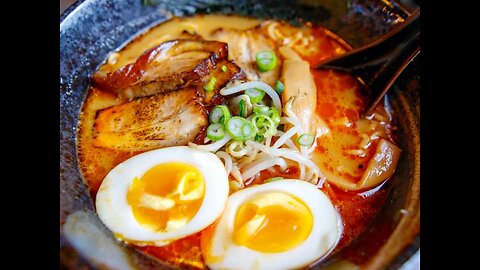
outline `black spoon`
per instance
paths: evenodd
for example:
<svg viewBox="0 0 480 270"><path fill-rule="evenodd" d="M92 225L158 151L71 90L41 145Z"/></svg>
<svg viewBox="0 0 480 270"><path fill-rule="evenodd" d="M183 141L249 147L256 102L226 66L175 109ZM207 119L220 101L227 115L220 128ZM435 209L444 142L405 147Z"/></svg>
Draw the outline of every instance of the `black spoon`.
<svg viewBox="0 0 480 270"><path fill-rule="evenodd" d="M420 42L419 38L420 34L420 9L417 9L415 12L391 31L369 44L341 55L329 59L315 67L317 69L334 69L346 72L354 76L371 96L368 106L362 116L367 116L371 114L373 110L383 97L397 78L405 68L420 52Z"/></svg>

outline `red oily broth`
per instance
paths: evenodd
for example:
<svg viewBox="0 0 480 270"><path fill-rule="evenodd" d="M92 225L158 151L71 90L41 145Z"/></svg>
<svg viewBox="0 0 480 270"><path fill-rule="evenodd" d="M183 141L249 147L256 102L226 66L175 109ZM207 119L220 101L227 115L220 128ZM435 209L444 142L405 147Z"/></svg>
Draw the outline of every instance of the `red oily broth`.
<svg viewBox="0 0 480 270"><path fill-rule="evenodd" d="M392 141L391 112L380 104L371 120L359 121L368 97L361 92L356 81L348 75L333 71L319 71L311 69L317 89L317 112L325 121L336 140L318 139L313 159L322 170L327 170L353 182L358 182L375 150L378 140L372 140L362 155L350 155L348 150L353 150L364 144L364 137L374 135ZM99 110L126 102L113 94L91 87L82 108L78 134L78 153L81 169L93 200L102 181L109 171L121 162L141 152L128 152L96 147L93 144L93 127L96 114ZM213 30L220 26L238 29L246 29L258 25L261 21L247 17L212 15L198 15L190 18L175 18L152 29L133 41L115 55L116 61L103 65L100 70L111 71L132 62L146 50L174 37L184 30L193 31L205 37ZM321 189L331 200L341 217L343 225L342 236L334 252L343 248L364 231L377 214L385 201L388 190L383 186L370 192L344 191L326 182ZM200 232L161 247L149 246L135 248L154 257L175 265L197 269L205 269L200 249ZM348 51L350 46L322 27L307 25L301 29L310 33L313 46L309 51L304 50L301 45L291 47L313 66L325 59ZM291 166L284 172L275 167L259 174L248 186L262 183L270 177L281 176L285 178L296 178L300 174L297 166ZM278 27L284 34L293 33L300 29L281 23ZM347 255L346 258L359 264L366 259ZM196 137L195 142L202 142L206 133L202 132ZM379 247L374 246L365 248L372 250ZM389 237L386 232L383 237Z"/></svg>

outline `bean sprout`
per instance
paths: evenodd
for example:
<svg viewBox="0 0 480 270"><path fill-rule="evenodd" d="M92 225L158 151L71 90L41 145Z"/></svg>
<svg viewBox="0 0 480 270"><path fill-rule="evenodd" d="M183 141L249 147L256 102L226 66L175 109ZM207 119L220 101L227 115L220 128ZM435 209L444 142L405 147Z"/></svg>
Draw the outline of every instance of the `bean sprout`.
<svg viewBox="0 0 480 270"><path fill-rule="evenodd" d="M227 134L225 134L224 138L214 143L206 145L198 145L194 143L189 142L188 145L194 148L211 152L215 152L218 150L230 141L231 137Z"/></svg>
<svg viewBox="0 0 480 270"><path fill-rule="evenodd" d="M244 141L239 141L233 140L227 133L223 139L215 142L205 139L204 143L211 143L206 145L199 145L189 142L189 146L199 149L215 153L224 163L227 174L232 177L230 179L232 189L242 188L252 183L255 179L262 171L267 170L274 173L274 166L279 166L282 171L286 170L289 163L298 164L299 170L299 179L310 182L321 188L326 178L315 163L310 158L311 153L313 152L316 146L316 140L309 146L298 146L292 139L295 135L299 136L303 134L302 126L299 119L292 110L292 104L298 98L303 98L295 96L290 98L282 109L279 96L270 86L260 81L252 81L239 84L230 84L219 92L223 95L231 95L248 89L257 88L262 90L272 98L273 105L279 112L283 112L280 122L287 129L283 131L277 129L275 136L267 135L258 141L251 139ZM323 135L317 130L315 138ZM252 115L245 120L251 121ZM272 146L273 136L276 139Z"/></svg>
<svg viewBox="0 0 480 270"><path fill-rule="evenodd" d="M276 141L272 147L273 148L278 148L282 145L286 143L287 139L288 140L298 132L300 128L297 126L293 126L295 127L291 128L285 133Z"/></svg>
<svg viewBox="0 0 480 270"><path fill-rule="evenodd" d="M274 158L272 159L264 160L253 164L241 174L244 179L248 179L256 175L262 171L273 166L278 165L284 170L286 169L287 165L286 161L282 158Z"/></svg>
<svg viewBox="0 0 480 270"><path fill-rule="evenodd" d="M237 93L241 91L242 91L253 88L257 88L264 91L271 98L274 105L276 109L280 112L282 111L281 108L282 110L280 99L278 95L272 87L265 83L260 81L253 81L249 82L246 82L239 85L228 88L223 88L220 92L221 95L229 95Z"/></svg>
<svg viewBox="0 0 480 270"><path fill-rule="evenodd" d="M217 151L215 154L221 159L225 160L224 161L225 166L227 174L228 176L231 172L233 163L232 159L230 155L223 151Z"/></svg>
<svg viewBox="0 0 480 270"><path fill-rule="evenodd" d="M232 166L232 171L231 173L235 180L240 183L243 188L244 185L243 178L242 178L239 168L235 165Z"/></svg>
<svg viewBox="0 0 480 270"><path fill-rule="evenodd" d="M293 142L289 137L285 142L285 143L289 148L298 152L299 151L295 144ZM277 131L277 135L280 135L281 136L285 134L283 131Z"/></svg>

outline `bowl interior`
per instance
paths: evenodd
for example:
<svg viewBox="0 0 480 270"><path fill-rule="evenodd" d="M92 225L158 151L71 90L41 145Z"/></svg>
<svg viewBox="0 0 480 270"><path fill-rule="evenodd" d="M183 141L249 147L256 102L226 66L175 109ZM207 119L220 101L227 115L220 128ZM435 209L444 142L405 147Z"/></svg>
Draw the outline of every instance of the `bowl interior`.
<svg viewBox="0 0 480 270"><path fill-rule="evenodd" d="M387 31L407 15L407 11L398 4L385 1L329 0L319 1L308 0L290 1L235 1L186 1L182 0L150 1L128 0L124 1L91 0L78 2L61 14L60 33L60 194L60 245L61 265L68 269L83 267L92 268L102 268L101 264L122 269L135 265L140 269L168 269L169 267L130 248L116 243L110 233L100 222L94 213L93 205L78 165L76 141L77 124L80 110L90 82L89 77L104 60L109 52L125 44L141 32L174 16L186 16L198 13L219 13L279 19L295 24L304 22L321 23L355 47L365 44ZM402 155L395 176L389 182L391 192L380 214L367 230L352 244L325 262L315 265L313 269L323 269L326 265L340 260L346 252L369 258L364 269L396 269L419 249L419 181L420 169L419 162L420 76L419 57L417 57L396 82L388 96L398 120L398 134ZM379 232L390 234L386 241L381 241L370 251L361 248L364 243L375 240ZM107 262L117 261L113 266Z"/></svg>

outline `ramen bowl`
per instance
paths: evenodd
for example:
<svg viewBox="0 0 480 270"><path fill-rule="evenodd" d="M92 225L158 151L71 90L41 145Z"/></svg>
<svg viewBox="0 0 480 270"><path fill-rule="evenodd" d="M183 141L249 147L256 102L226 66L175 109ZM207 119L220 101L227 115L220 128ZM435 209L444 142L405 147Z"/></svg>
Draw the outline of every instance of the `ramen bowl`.
<svg viewBox="0 0 480 270"><path fill-rule="evenodd" d="M175 16L182 17L197 14L230 14L267 19L284 20L294 25L308 22L321 24L342 38L354 48L366 44L393 28L412 12L412 7L389 1L308 1L238 1L234 2L228 1L118 1L92 0L76 2L61 15L60 33L60 184L60 264L65 269L174 269L176 268L117 241L96 215L93 202L79 166L77 151L77 131L80 112L90 84L90 77L105 60L110 52L122 46L150 28ZM357 265L364 269L398 269L420 249L420 210L420 77L419 56L406 69L392 87L387 97L396 116L398 142L402 152L395 174L386 184L389 191L387 198L379 213L367 228L347 246L326 259L310 266L311 269L356 269Z"/></svg>

